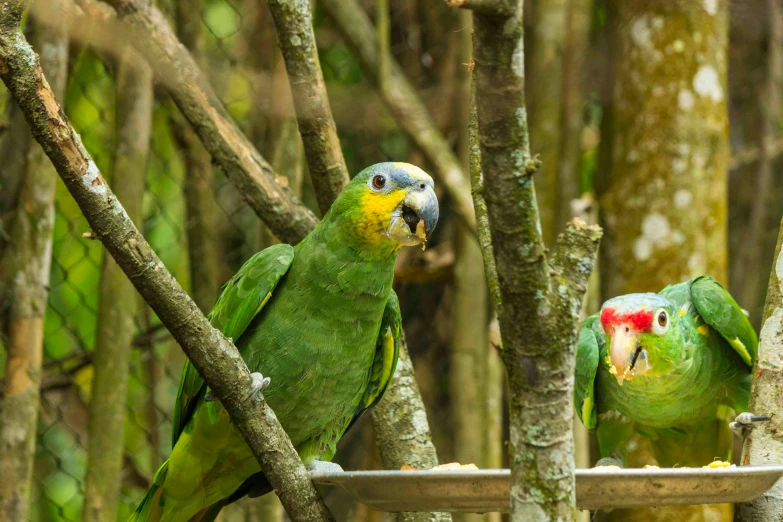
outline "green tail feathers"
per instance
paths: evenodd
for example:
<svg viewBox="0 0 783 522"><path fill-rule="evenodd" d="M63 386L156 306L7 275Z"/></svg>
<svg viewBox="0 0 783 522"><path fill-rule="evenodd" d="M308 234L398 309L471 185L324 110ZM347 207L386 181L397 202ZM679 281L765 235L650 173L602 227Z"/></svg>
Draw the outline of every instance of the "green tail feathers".
<svg viewBox="0 0 783 522"><path fill-rule="evenodd" d="M152 485L139 505L127 522L160 522L163 514L163 501L162 496L164 491L161 486L164 482L168 466L168 460L166 460L157 471L154 477Z"/></svg>
<svg viewBox="0 0 783 522"><path fill-rule="evenodd" d="M163 507L161 501L161 496L163 491L160 486L153 484L136 510L129 519L128 522L160 522L163 511Z"/></svg>

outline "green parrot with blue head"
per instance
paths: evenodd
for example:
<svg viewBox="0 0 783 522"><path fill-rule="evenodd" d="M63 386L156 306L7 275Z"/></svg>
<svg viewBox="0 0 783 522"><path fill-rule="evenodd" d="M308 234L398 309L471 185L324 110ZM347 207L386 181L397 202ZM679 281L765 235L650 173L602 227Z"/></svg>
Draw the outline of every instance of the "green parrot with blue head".
<svg viewBox="0 0 783 522"><path fill-rule="evenodd" d="M752 369L757 351L757 336L746 315L727 291L712 277L702 276L679 284L668 286L659 293L631 294L613 298L604 303L599 313L588 318L581 327L578 343L575 382L575 405L577 415L588 429L596 431L603 465L624 465L626 460L628 445L634 435L639 435L649 440L653 455L660 466L703 466L716 458L728 460L731 448L730 419L748 408ZM743 413L731 426L740 430L766 418Z"/></svg>
<svg viewBox="0 0 783 522"><path fill-rule="evenodd" d="M379 401L393 377L400 345L401 323L399 304L392 287L395 259L401 247L425 243L438 222L439 209L432 178L416 166L403 163L380 163L363 170L352 179L314 230L296 246L278 244L253 255L226 285L208 317L212 325L233 340L253 374L254 390L264 389L264 395L306 465L311 468L334 457L336 444L348 428L368 409ZM223 506L246 495L258 496L272 491L257 462L220 403L212 398L207 386L189 362L183 369L173 420L173 450L156 474L154 484L129 520L171 522L213 520Z"/></svg>

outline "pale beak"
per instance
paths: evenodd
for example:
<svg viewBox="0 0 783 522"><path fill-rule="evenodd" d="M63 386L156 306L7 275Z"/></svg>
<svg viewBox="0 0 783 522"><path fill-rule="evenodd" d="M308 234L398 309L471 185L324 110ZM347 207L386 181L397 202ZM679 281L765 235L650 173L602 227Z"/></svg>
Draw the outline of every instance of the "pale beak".
<svg viewBox="0 0 783 522"><path fill-rule="evenodd" d="M621 326L615 329L611 337L610 352L610 359L612 367L611 371L617 380L618 384L622 386L624 380L628 378L627 374L633 364L638 356L637 350L638 346L638 340L634 333Z"/></svg>

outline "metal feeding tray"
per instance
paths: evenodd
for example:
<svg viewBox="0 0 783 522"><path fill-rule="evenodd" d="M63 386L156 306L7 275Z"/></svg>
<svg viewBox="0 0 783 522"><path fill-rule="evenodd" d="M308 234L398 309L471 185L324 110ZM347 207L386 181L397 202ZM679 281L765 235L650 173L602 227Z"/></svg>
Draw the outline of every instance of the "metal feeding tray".
<svg viewBox="0 0 783 522"><path fill-rule="evenodd" d="M709 469L705 468L617 469L597 468L576 470L577 507L588 510L652 506L745 502L752 500L770 489L783 474L783 466L752 466ZM342 487L357 501L377 510L391 512L410 511L509 512L510 472L507 468L483 470L425 471L360 471L312 473L314 483Z"/></svg>

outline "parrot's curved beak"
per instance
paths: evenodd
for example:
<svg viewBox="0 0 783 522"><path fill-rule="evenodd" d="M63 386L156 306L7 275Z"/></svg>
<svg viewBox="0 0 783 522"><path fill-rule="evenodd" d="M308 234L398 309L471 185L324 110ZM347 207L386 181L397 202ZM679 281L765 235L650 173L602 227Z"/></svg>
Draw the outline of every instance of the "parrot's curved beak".
<svg viewBox="0 0 783 522"><path fill-rule="evenodd" d="M428 185L418 186L410 190L402 202L393 212L387 235L394 240L406 246L418 245L427 241L437 224L439 216L439 207L437 198L433 189Z"/></svg>
<svg viewBox="0 0 783 522"><path fill-rule="evenodd" d="M649 369L646 352L642 347L636 333L627 328L621 326L614 329L611 336L610 351L610 360L611 364L610 371L616 378L621 387L623 384L624 380L631 380L635 373L642 373Z"/></svg>

